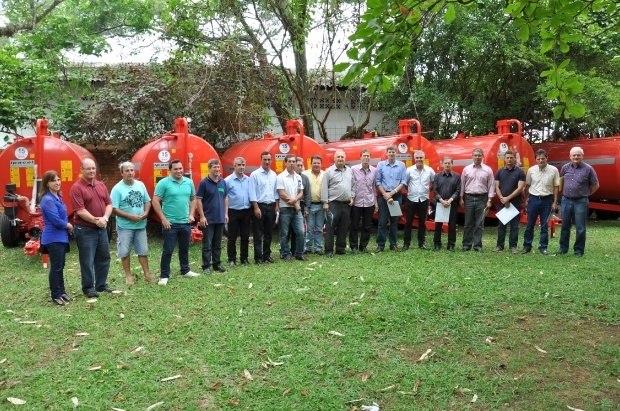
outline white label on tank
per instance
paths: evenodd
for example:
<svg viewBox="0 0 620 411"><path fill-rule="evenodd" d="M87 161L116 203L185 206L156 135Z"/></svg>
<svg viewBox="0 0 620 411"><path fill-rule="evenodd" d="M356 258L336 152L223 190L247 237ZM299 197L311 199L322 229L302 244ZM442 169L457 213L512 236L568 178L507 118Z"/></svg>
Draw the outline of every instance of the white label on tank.
<svg viewBox="0 0 620 411"><path fill-rule="evenodd" d="M499 149L500 153L504 153L508 150L508 146L507 143L503 142L500 145Z"/></svg>
<svg viewBox="0 0 620 411"><path fill-rule="evenodd" d="M166 150L161 150L158 154L158 158L160 162L166 163L170 161L170 156L171 158L170 152Z"/></svg>
<svg viewBox="0 0 620 411"><path fill-rule="evenodd" d="M288 154L290 151L290 145L287 143L281 143L279 146L279 148L280 152L284 154Z"/></svg>
<svg viewBox="0 0 620 411"><path fill-rule="evenodd" d="M20 160L23 160L27 158L29 153L28 154L28 149L24 147L19 147L15 149L15 157Z"/></svg>
<svg viewBox="0 0 620 411"><path fill-rule="evenodd" d="M403 154L407 153L408 149L408 147L406 143L399 143L398 147L398 151L402 154Z"/></svg>

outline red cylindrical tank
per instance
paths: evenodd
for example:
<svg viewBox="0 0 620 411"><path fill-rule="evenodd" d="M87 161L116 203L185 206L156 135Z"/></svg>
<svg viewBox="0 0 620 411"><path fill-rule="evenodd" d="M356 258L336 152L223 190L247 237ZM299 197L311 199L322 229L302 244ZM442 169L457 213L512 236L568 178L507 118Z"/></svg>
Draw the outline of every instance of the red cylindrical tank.
<svg viewBox="0 0 620 411"><path fill-rule="evenodd" d="M548 154L548 161L559 169L565 164L570 162L570 151L572 147L579 146L584 150L584 161L592 166L595 170L599 180L600 188L591 196L591 200L600 201L611 201L616 202L620 201L620 162L620 136L611 136L613 137L569 141L563 142L547 142L534 145L534 149L542 148L546 150Z"/></svg>
<svg viewBox="0 0 620 411"><path fill-rule="evenodd" d="M153 195L155 186L158 181L169 174L169 162L175 159L182 160L185 174L189 174L197 188L200 181L208 175L208 161L214 158L219 160L219 155L209 143L200 137L189 133L189 126L186 118L176 118L174 125L174 131L155 138L135 153L131 161L135 164L136 175L145 185L151 196Z"/></svg>
<svg viewBox="0 0 620 411"><path fill-rule="evenodd" d="M522 131L522 126L519 120L510 119L497 121L497 134L491 134L484 136L430 141L436 149L440 159L448 156L453 159L453 170L461 174L464 167L472 163L472 151L476 148L481 148L484 152L484 163L493 169L494 172L504 166L504 155L507 150L512 150L516 152L518 164L526 171L531 165L535 165L535 157L533 149L523 136ZM516 132L511 132L511 126L516 125Z"/></svg>
<svg viewBox="0 0 620 411"><path fill-rule="evenodd" d="M17 245L19 239L32 228L33 220L41 216L36 207L40 180L45 172L49 170L54 170L58 172L62 181L61 190L69 215L73 212L69 192L73 183L81 177L80 166L82 160L86 158L95 159L89 151L76 144L60 139L58 135L49 135L48 128L48 119L37 119L35 130L37 135L28 137L19 137L10 145L0 152L0 188L4 194L3 203L4 211L1 224L2 240L5 246L12 246ZM24 201L11 201L16 196L22 196L30 199L30 207L26 207ZM14 220L21 221L18 225L11 223L11 229L5 226ZM7 185L12 185L11 190L9 194Z"/></svg>
<svg viewBox="0 0 620 411"><path fill-rule="evenodd" d="M439 164L439 160L436 149L426 138L422 136L422 128L420 122L415 119L399 120L399 134L395 135L380 137L372 137L354 140L347 140L327 143L323 144L327 157L324 166L326 168L334 163L334 154L336 150L343 150L346 155L346 163L350 165L359 164L362 149L368 149L371 154L371 164L376 166L380 161L386 158L386 148L392 145L397 146L397 152L396 159L404 162L407 167L414 165L413 156L414 150L422 150L425 154L425 164L437 171ZM414 125L417 132L412 132Z"/></svg>
<svg viewBox="0 0 620 411"><path fill-rule="evenodd" d="M222 163L225 176L234 172L234 158L239 157L243 157L246 161L246 167L245 171L247 175L261 166L261 153L267 151L271 153L272 157L271 168L277 173L283 172L285 168L284 159L287 154L293 154L304 158L306 170L311 167L311 157L315 155L320 155L325 161L325 153L322 147L314 140L304 135L304 130L303 123L299 120L288 120L286 124L286 133L280 136L274 136L267 133L262 139L245 141L232 145L222 156Z"/></svg>

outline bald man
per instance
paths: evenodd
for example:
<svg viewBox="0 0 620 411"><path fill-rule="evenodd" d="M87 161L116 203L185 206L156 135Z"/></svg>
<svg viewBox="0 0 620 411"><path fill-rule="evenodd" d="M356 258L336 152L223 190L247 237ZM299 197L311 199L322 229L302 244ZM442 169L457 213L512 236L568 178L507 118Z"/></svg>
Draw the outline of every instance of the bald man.
<svg viewBox="0 0 620 411"><path fill-rule="evenodd" d="M99 296L99 292L113 292L112 288L107 283L110 261L109 241L107 228L113 209L108 191L105 185L95 178L97 169L94 160L87 158L81 161L81 169L82 177L74 183L70 190L70 196L73 208L75 212L74 219L74 233L78 250L83 293L90 298Z"/></svg>

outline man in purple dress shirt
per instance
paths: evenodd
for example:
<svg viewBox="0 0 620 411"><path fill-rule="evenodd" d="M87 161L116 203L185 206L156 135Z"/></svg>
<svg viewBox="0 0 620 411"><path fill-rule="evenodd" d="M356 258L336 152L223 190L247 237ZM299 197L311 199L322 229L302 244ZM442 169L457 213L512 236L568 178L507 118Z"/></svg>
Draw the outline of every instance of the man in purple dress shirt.
<svg viewBox="0 0 620 411"><path fill-rule="evenodd" d="M370 233L372 226L372 216L378 209L376 189L375 182L377 170L374 166L370 165L371 153L367 148L361 151L361 163L350 167L353 173L355 189L355 195L351 215L349 242L351 249L354 254L358 252L366 252L370 237ZM361 234L358 235L360 218L362 220L361 227Z"/></svg>
<svg viewBox="0 0 620 411"><path fill-rule="evenodd" d="M573 221L576 229L576 237L573 249L575 256L580 257L584 255L586 239L586 224L588 213L588 199L599 187L599 182L595 170L588 164L583 162L584 152L581 147L575 146L570 151L570 156L571 162L566 164L561 168L560 175L560 191L562 192L561 209L561 213L562 221L560 239L560 248L558 254L567 254L570 240L570 233Z"/></svg>
<svg viewBox="0 0 620 411"><path fill-rule="evenodd" d="M484 156L483 150L479 148L475 148L472 153L473 163L464 168L461 177L461 183L460 204L465 207L464 229L463 242L463 251L470 251L473 245L474 251L482 252L482 238L484 223L485 213L491 205L495 190L494 174L490 167L482 163Z"/></svg>

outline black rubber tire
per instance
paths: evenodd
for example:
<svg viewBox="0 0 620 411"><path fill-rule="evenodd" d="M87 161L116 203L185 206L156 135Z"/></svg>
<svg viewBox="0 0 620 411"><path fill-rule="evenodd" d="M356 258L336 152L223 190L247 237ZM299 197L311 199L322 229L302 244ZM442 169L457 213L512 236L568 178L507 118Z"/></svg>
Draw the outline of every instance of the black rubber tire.
<svg viewBox="0 0 620 411"><path fill-rule="evenodd" d="M0 213L0 235L2 243L5 247L16 247L18 244L18 234L15 228L11 225L11 221L5 213Z"/></svg>

